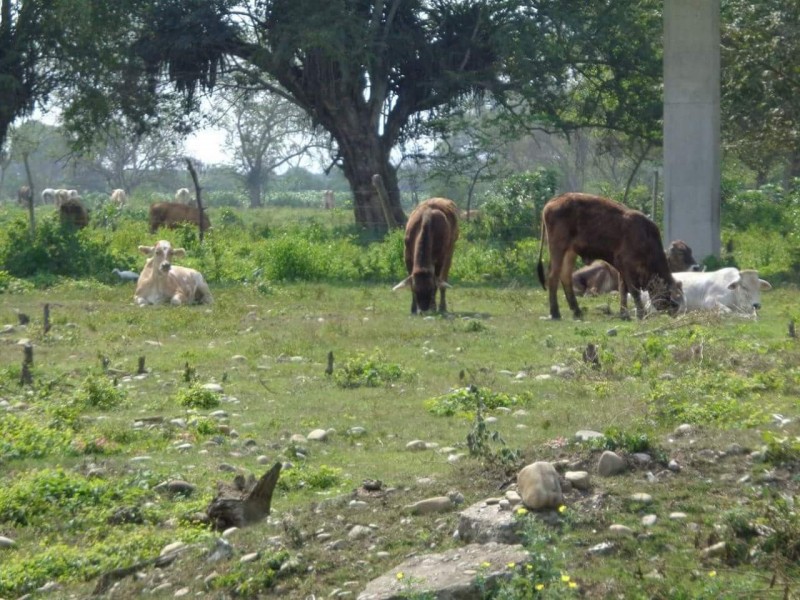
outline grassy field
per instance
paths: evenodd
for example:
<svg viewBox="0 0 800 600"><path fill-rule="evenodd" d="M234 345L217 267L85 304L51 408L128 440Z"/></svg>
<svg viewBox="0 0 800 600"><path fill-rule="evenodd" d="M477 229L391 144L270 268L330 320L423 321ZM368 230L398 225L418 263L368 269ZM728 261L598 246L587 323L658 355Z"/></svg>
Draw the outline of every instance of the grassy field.
<svg viewBox="0 0 800 600"><path fill-rule="evenodd" d="M0 534L15 543L0 550L0 598L15 598L55 581L51 597L88 598L101 574L155 557L165 545L181 540L190 546L170 568L142 567L138 575L121 579L109 597L173 597L180 589L207 597L327 597L337 589L356 596L366 583L410 555L452 547L457 514L401 518L403 505L458 489L470 504L496 495L521 466L535 460L565 461L593 472L601 450L648 451L656 462L613 478L594 477L592 491L568 493L559 525L544 525L531 514L529 547L536 555L537 570L519 574L503 597L675 598L799 596L800 521L794 502L798 484L800 381L800 345L786 333L789 321L798 317L798 292L784 288L765 293L759 320L697 316L624 322L608 313L610 299L585 299L586 320L548 322L545 292L527 287L457 286L447 295L453 313L447 317L410 317L410 297L383 285L287 284L255 289L237 285L215 287L212 307L134 307L131 286L69 281L45 290L0 295L0 352ZM205 558L219 534L197 520L214 494L216 482L233 480L230 468L260 476L275 461L286 462L269 519L231 535L234 557L211 564ZM476 397L512 408L481 412L505 443L487 436L470 448L465 441L475 427ZM612 522L631 526L638 535L615 541L616 551L606 556L588 556L587 549L608 539ZM378 479L394 491L357 508L348 504L364 479ZM34 345L33 385L20 387L23 337ZM153 488L175 478L196 486L188 496L170 496ZM573 434L584 428L608 433L604 444L575 443ZM347 531L355 524L376 526L370 540L348 540ZM589 342L599 347L600 368L585 364L581 353ZM317 428L332 430L326 442L291 441ZM646 507L627 500L633 491L653 494L654 504ZM419 453L405 450L412 439L439 445ZM679 439L670 434L683 422L695 426L694 434ZM725 540L723 554L708 558L703 549ZM52 329L43 333L43 304L49 303ZM648 512L659 516L655 526L645 529L639 521ZM222 395L203 393L200 384L220 383ZM324 374L329 350L335 358L333 375ZM18 326L17 311L31 316L28 326ZM677 474L665 468L671 458L682 464ZM773 412L793 420L779 429ZM145 358L146 374L135 376L140 356ZM683 521L667 518L676 510L687 514ZM248 553L259 553L253 562L239 562ZM565 573L576 588L560 582Z"/></svg>

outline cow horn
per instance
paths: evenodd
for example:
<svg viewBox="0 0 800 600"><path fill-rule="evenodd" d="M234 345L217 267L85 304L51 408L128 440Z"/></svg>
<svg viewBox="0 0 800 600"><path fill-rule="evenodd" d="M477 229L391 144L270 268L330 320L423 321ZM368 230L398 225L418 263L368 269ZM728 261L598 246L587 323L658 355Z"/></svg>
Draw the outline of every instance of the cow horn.
<svg viewBox="0 0 800 600"><path fill-rule="evenodd" d="M392 291L396 291L403 288L411 286L410 285L410 283L411 277L409 276L396 285L392 288Z"/></svg>
<svg viewBox="0 0 800 600"><path fill-rule="evenodd" d="M452 287L448 282L444 281L439 281L438 284L439 289L448 289Z"/></svg>

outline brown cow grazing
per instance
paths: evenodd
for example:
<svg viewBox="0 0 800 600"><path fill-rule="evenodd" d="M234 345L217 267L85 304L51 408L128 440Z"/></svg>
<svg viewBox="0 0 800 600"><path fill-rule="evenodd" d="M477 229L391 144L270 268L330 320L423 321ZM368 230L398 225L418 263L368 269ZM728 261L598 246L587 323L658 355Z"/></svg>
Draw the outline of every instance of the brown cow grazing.
<svg viewBox="0 0 800 600"><path fill-rule="evenodd" d="M77 229L81 229L87 226L89 222L89 216L87 211L83 205L80 197L71 197L61 203L59 207L59 217L62 226L69 226Z"/></svg>
<svg viewBox="0 0 800 600"><path fill-rule="evenodd" d="M18 189L17 198L19 205L25 208L29 207L33 200L33 195L31 190L29 186L24 185Z"/></svg>
<svg viewBox="0 0 800 600"><path fill-rule="evenodd" d="M693 256L691 248L686 243L681 240L674 240L665 251L669 268L671 272L701 271L702 267L697 262Z"/></svg>
<svg viewBox="0 0 800 600"><path fill-rule="evenodd" d="M458 223L458 209L453 201L443 198L431 198L419 204L410 215L406 226L404 258L409 276L392 289L395 290L410 286L412 293L411 312L436 310L435 295L437 288L440 292L439 312L446 312L446 288L450 287L447 279L452 260L455 244L459 234Z"/></svg>
<svg viewBox="0 0 800 600"><path fill-rule="evenodd" d="M576 294L590 296L594 296L608 293L619 290L619 272L611 265L605 261L601 260L595 260L589 265L583 267L575 271L572 276L573 288Z"/></svg>
<svg viewBox="0 0 800 600"><path fill-rule="evenodd" d="M579 255L586 263L599 258L613 265L620 273L620 308L622 316L627 317L627 292L633 295L639 315L643 317L642 290L648 291L656 309L663 310L668 308L677 311L682 306L683 298L681 287L674 279L670 271L663 251L658 227L642 213L609 199L583 193L567 193L552 199L545 205L542 215L542 234L537 270L540 283L549 291L550 313L552 319L561 319L557 298L557 284L561 281L566 298L575 318L583 316L572 287L572 276L576 259ZM542 260L542 250L546 236L548 241L551 264L546 284Z"/></svg>
<svg viewBox="0 0 800 600"><path fill-rule="evenodd" d="M155 233L158 228L163 227L173 228L180 223L191 223L198 225L200 221L200 212L197 206L176 203L164 202L152 204L149 211L150 229L150 233ZM209 229L211 225L207 214L203 211L203 230Z"/></svg>

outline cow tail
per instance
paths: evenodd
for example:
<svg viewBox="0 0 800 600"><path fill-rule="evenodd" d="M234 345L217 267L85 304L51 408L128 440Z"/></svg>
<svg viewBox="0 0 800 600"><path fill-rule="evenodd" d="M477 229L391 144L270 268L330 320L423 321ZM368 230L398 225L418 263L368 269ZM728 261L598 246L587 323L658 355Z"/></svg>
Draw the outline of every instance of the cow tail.
<svg viewBox="0 0 800 600"><path fill-rule="evenodd" d="M537 273L541 286L542 284L543 289L547 289L544 272L542 257L543 246L546 235L546 231L545 222L542 218L541 229L541 233L540 246L538 258L537 269Z"/></svg>

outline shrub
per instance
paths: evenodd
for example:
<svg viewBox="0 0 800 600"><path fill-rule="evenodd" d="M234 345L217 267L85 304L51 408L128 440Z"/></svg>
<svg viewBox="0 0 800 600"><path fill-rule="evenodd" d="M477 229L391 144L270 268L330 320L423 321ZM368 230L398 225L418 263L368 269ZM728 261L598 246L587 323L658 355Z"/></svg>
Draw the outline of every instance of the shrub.
<svg viewBox="0 0 800 600"><path fill-rule="evenodd" d="M89 376L83 382L75 397L76 404L83 407L107 410L118 406L124 402L127 396L126 389L119 387L115 387L113 383L105 377L101 376Z"/></svg>
<svg viewBox="0 0 800 600"><path fill-rule="evenodd" d="M188 388L180 389L176 394L175 399L179 405L191 408L196 408L207 409L216 407L220 404L219 394L215 392L205 389L202 386L194 384Z"/></svg>
<svg viewBox="0 0 800 600"><path fill-rule="evenodd" d="M344 388L367 387L379 387L411 376L412 372L405 369L399 365L386 362L382 354L379 352L369 357L363 354L358 354L347 359L342 367L334 372L334 380L337 385Z"/></svg>
<svg viewBox="0 0 800 600"><path fill-rule="evenodd" d="M7 412L0 421L0 460L28 458L39 458L49 455L60 455L66 452L72 440L71 434L58 428L38 424L28 417Z"/></svg>
<svg viewBox="0 0 800 600"><path fill-rule="evenodd" d="M303 489L314 490L327 490L338 486L343 483L342 473L341 469L324 465L315 468L305 465L291 467L281 472L277 487L286 491L291 491Z"/></svg>
<svg viewBox="0 0 800 600"><path fill-rule="evenodd" d="M527 404L531 400L530 394L512 395L501 392L494 392L485 388L470 385L466 387L457 389L447 394L430 399L425 402L425 406L429 413L439 416L451 416L457 414L471 414L479 404L490 410L502 407L510 408Z"/></svg>

